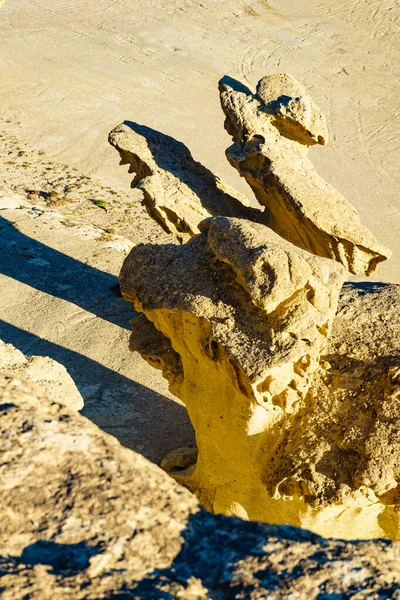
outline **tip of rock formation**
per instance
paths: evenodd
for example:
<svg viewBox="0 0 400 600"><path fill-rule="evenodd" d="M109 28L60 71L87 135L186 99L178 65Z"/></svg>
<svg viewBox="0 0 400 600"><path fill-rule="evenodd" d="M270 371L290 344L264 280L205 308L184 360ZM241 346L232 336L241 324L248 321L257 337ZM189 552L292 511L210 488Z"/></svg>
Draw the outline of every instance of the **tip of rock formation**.
<svg viewBox="0 0 400 600"><path fill-rule="evenodd" d="M306 145L320 144L325 145L328 140L328 133L325 118L321 111L309 97L304 87L289 74L277 74L264 77L258 82L256 92L258 97L277 119L275 125L283 135Z"/></svg>
<svg viewBox="0 0 400 600"><path fill-rule="evenodd" d="M363 225L357 212L340 193L318 176L306 154L311 141L324 144L326 140L326 126L322 114L302 88L289 74L265 76L259 83L255 94L225 76L220 83L220 96L222 108L226 116L225 127L235 143L226 150L228 160L248 182L260 204L265 207L265 223L284 238L309 252L341 262L351 273L371 275L379 263L390 257L391 252L377 241L371 232Z"/></svg>

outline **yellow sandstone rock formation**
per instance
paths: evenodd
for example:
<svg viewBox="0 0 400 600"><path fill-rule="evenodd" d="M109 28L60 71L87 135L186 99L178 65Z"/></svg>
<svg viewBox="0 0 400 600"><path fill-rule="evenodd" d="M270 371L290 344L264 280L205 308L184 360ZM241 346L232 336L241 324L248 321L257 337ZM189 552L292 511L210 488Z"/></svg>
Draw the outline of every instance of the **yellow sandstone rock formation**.
<svg viewBox="0 0 400 600"><path fill-rule="evenodd" d="M387 259L392 253L379 243L367 228L362 225L357 211L346 201L344 197L318 175L307 157L308 147L314 143L325 144L327 139L326 127L323 116L318 109L306 95L304 89L290 76L285 74L264 77L259 83L255 94L231 78L225 76L220 83L221 104L226 117L225 126L235 143L227 149L226 154L229 161L248 182L260 204L266 209L266 223L281 236L300 247L312 253L339 261L353 274L371 274L379 263Z"/></svg>
<svg viewBox="0 0 400 600"><path fill-rule="evenodd" d="M197 494L201 502L211 510L265 521L301 524L300 512L309 513L305 504L286 499L279 501L269 496L264 478L273 450L300 410L304 409L314 373L320 368L320 352L330 330L345 272L341 265L300 250L280 238L269 228L243 220L216 217L202 223L203 233L182 246L137 246L125 261L121 274L121 289L124 296L155 325L138 321L138 334L134 318L131 348L136 349L155 366L160 366L169 382L171 391L185 402L196 433L198 456L196 465L173 475Z"/></svg>
<svg viewBox="0 0 400 600"><path fill-rule="evenodd" d="M331 339L329 339L346 270L369 274L390 254L361 223L357 213L340 194L318 177L306 155L308 146L328 140L324 118L299 84L287 74L262 78L255 94L227 77L219 86L228 130L235 142L227 152L228 159L245 176L266 212L247 215L227 214L220 196L208 212L225 214L195 223L202 211L192 212L194 226L185 230L191 239L182 245L139 245L127 256L120 274L122 295L143 315L132 320L131 350L139 352L152 366L162 369L172 392L185 403L196 433L197 449L176 449L164 459L162 466L212 511L254 520L303 526L323 535L347 538L400 537L399 518L400 438L397 406L400 392L400 338L381 325L389 305L390 320L400 321L392 303L400 300L400 290L392 290L386 309L372 310L368 303L362 304L364 289L346 290L347 298ZM121 145L111 133L112 142L143 181L158 182L153 191L153 203L174 204L174 222L185 222L185 191L180 182L191 182L193 163L177 160L178 167L167 166L174 178L155 167L157 147L123 153L131 134L123 128ZM203 193L194 200L191 195L188 206L203 205ZM361 344L360 333L369 330L369 338Z"/></svg>
<svg viewBox="0 0 400 600"><path fill-rule="evenodd" d="M161 465L175 478L194 492L205 506L213 511L274 523L287 523L308 528L322 535L348 538L400 537L400 496L398 490L400 469L399 402L400 392L400 313L400 286L369 287L365 284L348 284L342 293L341 306L329 336L343 271L337 263L301 252L260 225L217 217L203 224L204 232L183 246L143 246L133 249L121 272L123 296L146 314L132 320L131 349L139 352L151 365L162 369L173 393L184 400L195 428L199 455L192 449L180 449L169 454ZM268 286L272 303L259 294Z"/></svg>

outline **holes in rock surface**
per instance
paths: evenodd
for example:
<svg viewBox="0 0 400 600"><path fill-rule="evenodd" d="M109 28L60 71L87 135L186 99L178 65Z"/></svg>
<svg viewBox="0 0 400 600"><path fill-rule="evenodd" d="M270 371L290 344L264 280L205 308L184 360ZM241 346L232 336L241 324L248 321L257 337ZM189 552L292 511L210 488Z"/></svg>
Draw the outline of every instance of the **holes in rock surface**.
<svg viewBox="0 0 400 600"><path fill-rule="evenodd" d="M256 135L258 134L254 135L253 136L250 140L250 143L261 143L259 144L265 143L265 138L261 135Z"/></svg>
<svg viewBox="0 0 400 600"><path fill-rule="evenodd" d="M267 376L269 377L266 377L264 381L263 381L257 386L257 390L262 393L267 392L270 390L271 385L273 381L273 377L271 376Z"/></svg>
<svg viewBox="0 0 400 600"><path fill-rule="evenodd" d="M306 290L306 295L307 301L311 303L312 304L314 303L315 295L315 290L316 289L312 288L308 283L305 288Z"/></svg>
<svg viewBox="0 0 400 600"><path fill-rule="evenodd" d="M218 358L218 343L217 341L212 339L213 338L207 338L204 348L205 353L211 360L216 361Z"/></svg>
<svg viewBox="0 0 400 600"><path fill-rule="evenodd" d="M321 326L317 328L320 334L324 336L325 338L328 334L329 330L329 323L328 321Z"/></svg>
<svg viewBox="0 0 400 600"><path fill-rule="evenodd" d="M310 355L307 354L300 359L294 364L293 369L295 373L301 376L303 376L306 370L307 370L311 363L311 359Z"/></svg>

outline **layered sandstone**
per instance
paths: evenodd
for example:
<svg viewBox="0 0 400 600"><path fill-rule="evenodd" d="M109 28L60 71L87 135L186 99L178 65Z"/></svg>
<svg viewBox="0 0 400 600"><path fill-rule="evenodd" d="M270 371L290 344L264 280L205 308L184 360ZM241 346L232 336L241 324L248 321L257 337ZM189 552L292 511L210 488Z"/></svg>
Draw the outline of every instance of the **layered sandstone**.
<svg viewBox="0 0 400 600"><path fill-rule="evenodd" d="M361 222L358 213L341 194L319 176L307 156L309 146L316 143L325 144L327 140L326 125L322 114L298 83L289 74L263 77L258 84L256 94L230 78L225 76L220 83L220 96L222 108L226 116L225 127L235 143L226 150L228 160L248 182L260 204L265 207L266 223L281 236L300 247L319 256L327 257L340 262L352 273L371 275L379 263L390 257L391 252L377 241L370 231Z"/></svg>
<svg viewBox="0 0 400 600"><path fill-rule="evenodd" d="M323 539L307 531L285 526L274 526L211 514L199 506L195 498L154 465L133 451L122 448L113 437L104 433L85 418L53 400L35 385L16 378L0 376L1 435L0 440L0 504L1 508L0 553L0 589L3 600L46 600L118 598L178 598L189 600L260 598L275 600L297 597L313 599L321 598L321 589L328 596L371 598L396 598L400 584L400 550L398 544L381 540L370 542L349 542Z"/></svg>

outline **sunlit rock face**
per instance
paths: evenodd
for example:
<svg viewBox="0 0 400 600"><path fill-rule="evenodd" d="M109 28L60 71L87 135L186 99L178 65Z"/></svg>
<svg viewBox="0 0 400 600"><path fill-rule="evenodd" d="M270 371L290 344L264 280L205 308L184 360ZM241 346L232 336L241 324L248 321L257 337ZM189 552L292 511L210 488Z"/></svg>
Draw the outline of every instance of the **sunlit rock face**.
<svg viewBox="0 0 400 600"><path fill-rule="evenodd" d="M182 247L147 245L135 247L125 262L121 274L121 289L125 298L133 302L136 309L145 313L148 323L138 320L137 332L134 318L131 347L138 350L152 364L160 367L170 383L171 391L185 402L196 432L198 455L196 465L174 475L197 494L203 504L214 511L240 515L253 519L282 522L288 504L293 514L289 522L300 523L297 502L273 499L267 489L266 475L273 451L284 433L307 403L307 397L314 375L320 368L320 353L330 331L345 273L343 267L332 261L312 255L283 240L267 227L250 223L244 220L216 217L202 223L203 232Z"/></svg>
<svg viewBox="0 0 400 600"><path fill-rule="evenodd" d="M152 365L162 369L172 392L185 402L195 429L198 451L181 449L166 457L162 467L196 494L205 507L216 512L274 523L288 523L308 528L324 535L346 538L400 537L398 490L400 451L398 398L400 393L400 341L399 286L384 286L368 289L368 284L349 284L343 288L338 311L335 315L344 269L336 263L298 250L262 226L224 218L215 218L203 223L204 232L182 247L138 246L126 260L121 275L122 293L144 314L132 320L131 350L139 351ZM268 285L269 301L261 292ZM291 278L289 265L297 275Z"/></svg>
<svg viewBox="0 0 400 600"><path fill-rule="evenodd" d="M362 225L358 213L340 193L322 179L316 172L307 156L309 145L327 143L327 133L324 117L299 83L288 74L265 76L258 84L255 94L227 76L220 81L220 96L222 108L226 116L225 127L235 143L227 149L226 154L229 161L249 183L259 203L265 207L266 222L279 235L300 247L320 256L327 257L340 262L353 274L371 274L379 264L390 256L391 252L379 243L368 229Z"/></svg>

